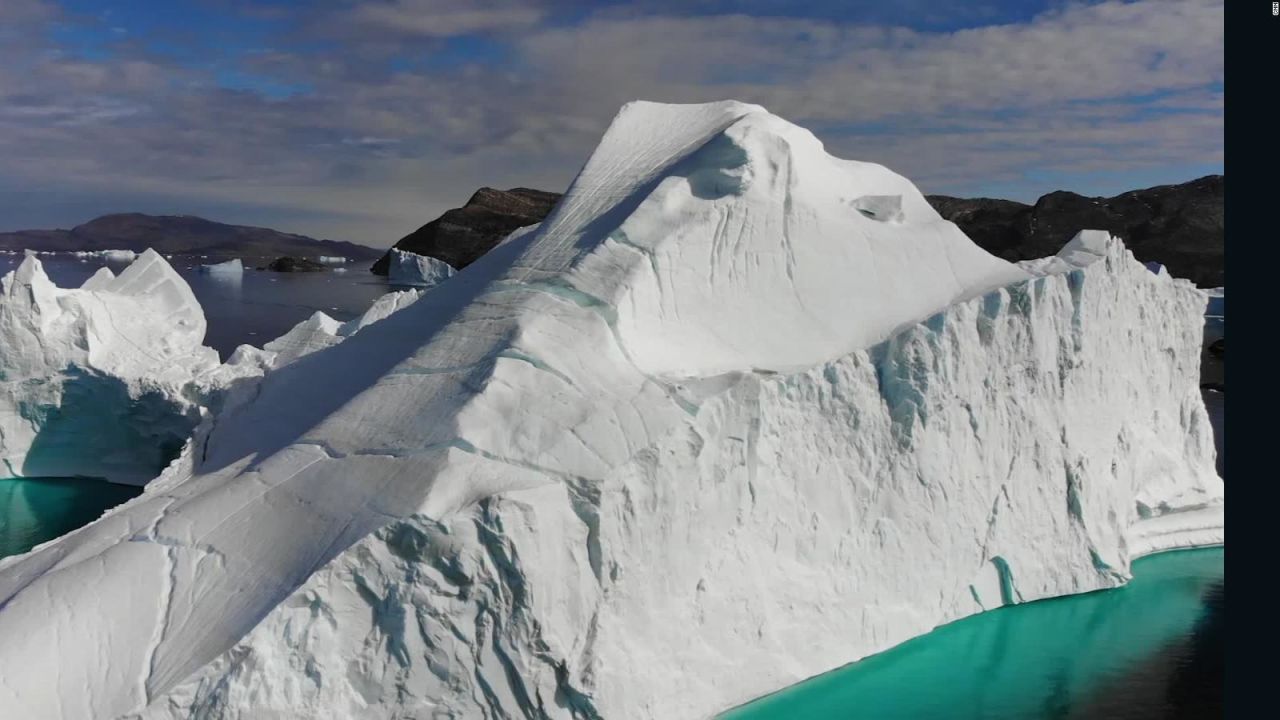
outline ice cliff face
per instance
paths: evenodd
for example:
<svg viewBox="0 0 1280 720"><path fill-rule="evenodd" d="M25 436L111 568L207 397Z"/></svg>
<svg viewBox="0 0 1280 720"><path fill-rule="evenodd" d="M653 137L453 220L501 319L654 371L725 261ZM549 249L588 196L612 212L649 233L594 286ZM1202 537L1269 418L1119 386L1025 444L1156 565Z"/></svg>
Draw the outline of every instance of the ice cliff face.
<svg viewBox="0 0 1280 720"><path fill-rule="evenodd" d="M192 376L218 365L216 352L202 346L205 318L189 287L157 253L147 251L118 277L105 267L77 289L59 289L48 279L37 257L28 256L19 268L4 277L0 308L0 474L60 476L85 475L104 476L115 481L141 483L153 478L180 448L199 419L199 408L182 395L182 387Z"/></svg>
<svg viewBox="0 0 1280 720"><path fill-rule="evenodd" d="M910 182L878 166L831 159L812 135L753 106L731 103L679 107L636 103L625 107L561 203L538 228L514 236L444 285L351 337L268 372L250 398L221 413L189 455L123 508L0 569L0 705L38 717L703 717L987 607L1121 584L1135 553L1222 539L1222 489L1196 381L1205 296L1189 284L1149 272L1113 239L1085 234L1056 262L1023 270L985 254L931 210Z"/></svg>
<svg viewBox="0 0 1280 720"><path fill-rule="evenodd" d="M393 284L428 287L436 285L454 275L456 270L446 263L435 258L420 255L392 248L389 252L388 280Z"/></svg>

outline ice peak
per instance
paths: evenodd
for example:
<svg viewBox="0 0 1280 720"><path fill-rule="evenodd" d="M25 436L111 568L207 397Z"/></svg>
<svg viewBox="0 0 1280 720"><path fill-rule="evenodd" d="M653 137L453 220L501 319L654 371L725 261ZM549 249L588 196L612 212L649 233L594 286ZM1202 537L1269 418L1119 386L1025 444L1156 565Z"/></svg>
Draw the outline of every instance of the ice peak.
<svg viewBox="0 0 1280 720"><path fill-rule="evenodd" d="M697 375L751 368L780 369L807 366L880 341L903 324L922 319L954 302L1027 277L1022 270L979 249L956 226L941 219L911 182L880 165L833 158L811 132L753 105L731 102L678 106L639 102L624 106L554 212L536 232L509 277L522 283L555 277L617 310L617 330L632 359L649 373Z"/></svg>
<svg viewBox="0 0 1280 720"><path fill-rule="evenodd" d="M41 262L35 254L27 253L18 267L5 276L6 288L14 283L22 285L28 285L41 280L48 281L48 277L44 270Z"/></svg>
<svg viewBox="0 0 1280 720"><path fill-rule="evenodd" d="M104 289L110 287L111 283L116 279L116 275L108 267L104 266L99 269L81 285L81 289L90 291Z"/></svg>

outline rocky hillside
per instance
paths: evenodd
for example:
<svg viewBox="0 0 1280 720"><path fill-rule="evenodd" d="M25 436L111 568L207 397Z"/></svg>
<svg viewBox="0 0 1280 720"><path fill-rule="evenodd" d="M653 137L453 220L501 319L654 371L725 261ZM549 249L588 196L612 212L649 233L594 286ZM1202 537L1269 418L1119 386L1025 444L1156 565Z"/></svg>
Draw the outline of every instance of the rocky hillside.
<svg viewBox="0 0 1280 720"><path fill-rule="evenodd" d="M212 257L342 256L354 259L371 259L383 251L354 243L315 239L265 228L225 224L193 216L162 216L128 213L102 216L68 230L27 230L0 233L0 249L48 251L91 251L113 249L140 251L150 248L167 255L205 255Z"/></svg>
<svg viewBox="0 0 1280 720"><path fill-rule="evenodd" d="M936 195L927 197L939 212L957 225L978 244L995 255L1013 261L1043 257L1057 252L1080 228L1103 229L1121 237L1139 260L1163 263L1175 277L1189 278L1201 287L1225 286L1224 261L1224 175L1211 175L1177 185L1166 185L1127 192L1110 198L1088 197L1060 190L1043 196L1033 205L998 199L965 199Z"/></svg>
<svg viewBox="0 0 1280 720"><path fill-rule="evenodd" d="M1184 183L1132 191L1110 198L1088 197L1065 191L1050 192L1031 205L1015 201L983 198L968 199L937 195L927 196L936 209L990 253L1014 261L1054 255L1080 229L1105 229L1123 238L1140 260L1161 262L1173 275L1193 280L1202 287L1224 286L1224 176L1214 175ZM542 221L561 196L555 193L521 188L505 191L482 187L463 207L451 210L396 243L397 248L442 260L460 269L491 249L511 230ZM373 266L374 273L387 274L386 255Z"/></svg>
<svg viewBox="0 0 1280 720"><path fill-rule="evenodd" d="M399 240L393 247L402 250L439 259L458 269L466 266L496 246L501 239L516 229L540 222L560 198L560 194L525 188L517 188L505 191L482 187L462 207L449 210L439 217ZM389 258L385 254L372 266L372 272L383 275L388 273Z"/></svg>

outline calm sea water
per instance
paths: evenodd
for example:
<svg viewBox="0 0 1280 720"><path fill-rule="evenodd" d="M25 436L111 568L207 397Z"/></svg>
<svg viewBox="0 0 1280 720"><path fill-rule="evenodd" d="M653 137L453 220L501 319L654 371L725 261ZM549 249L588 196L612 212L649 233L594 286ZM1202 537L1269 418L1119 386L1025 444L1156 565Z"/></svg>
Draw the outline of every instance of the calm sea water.
<svg viewBox="0 0 1280 720"><path fill-rule="evenodd" d="M78 528L100 517L104 511L141 494L142 488L115 484L92 478L0 478L0 557L23 553L35 546Z"/></svg>
<svg viewBox="0 0 1280 720"><path fill-rule="evenodd" d="M1134 561L1134 579L1123 588L997 609L953 623L877 655L798 684L725 714L720 720L814 720L871 718L877 720L1032 720L1105 718L1109 720L1199 720L1224 716L1224 548L1163 553ZM1205 390L1203 394L1215 437L1218 473L1224 477L1225 392Z"/></svg>
<svg viewBox="0 0 1280 720"><path fill-rule="evenodd" d="M389 285L386 279L368 272L369 261L345 265L346 272L280 273L246 269L242 276L200 273L200 261L176 257L169 261L191 286L206 315L208 326L205 344L215 348L224 360L236 346L246 343L259 346L281 335L319 309L339 320L349 320L365 311L378 296L399 287ZM118 274L128 263L81 262L75 259L43 255L40 259L51 279L61 287L77 287L105 264ZM22 256L2 255L0 259L0 276L16 267L22 260Z"/></svg>
<svg viewBox="0 0 1280 720"><path fill-rule="evenodd" d="M1132 582L1118 589L1003 608L958 621L872 657L799 684L723 715L722 720L820 720L866 718L878 720L1021 720L1077 719L1148 720L1221 717L1223 713L1224 621L1225 581L1223 548L1166 552L1134 562Z"/></svg>

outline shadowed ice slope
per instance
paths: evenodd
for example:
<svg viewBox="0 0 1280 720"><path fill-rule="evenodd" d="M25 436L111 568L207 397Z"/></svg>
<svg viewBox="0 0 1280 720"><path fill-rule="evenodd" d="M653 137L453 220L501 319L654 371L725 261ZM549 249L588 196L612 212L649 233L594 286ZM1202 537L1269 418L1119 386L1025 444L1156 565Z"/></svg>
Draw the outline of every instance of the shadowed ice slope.
<svg viewBox="0 0 1280 720"><path fill-rule="evenodd" d="M218 417L190 471L177 464L141 497L88 527L0 566L0 702L38 717L189 716L699 717L927 630L940 622L1001 603L1110 586L1125 579L1132 526L1208 506L1207 533L1223 494L1195 381L1204 295L1187 284L1151 274L1108 237L1083 270L1073 254L1068 273L1039 278L984 253L934 213L908 181L878 166L831 159L812 135L755 107L732 102L677 107L634 102L623 109L555 212L411 304L343 341L269 373L250 399ZM1176 523L1153 535L1180 543Z"/></svg>

